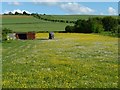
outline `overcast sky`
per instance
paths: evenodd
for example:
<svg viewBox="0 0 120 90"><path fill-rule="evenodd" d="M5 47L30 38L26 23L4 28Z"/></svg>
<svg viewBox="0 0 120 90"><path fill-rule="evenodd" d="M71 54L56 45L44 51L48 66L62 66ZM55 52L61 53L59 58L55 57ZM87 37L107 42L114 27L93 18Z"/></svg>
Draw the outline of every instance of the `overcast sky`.
<svg viewBox="0 0 120 90"><path fill-rule="evenodd" d="M39 2L38 0L34 0L31 2L19 2L15 1L11 2L7 1L8 2L1 2L2 6L2 10L0 10L0 13L7 13L11 11L11 12L15 13L15 11L17 11L21 13L24 11L26 11L28 13L34 13L47 14L64 15L79 14L86 15L84 14L97 15L117 15L118 13L118 2L71 2L73 1L69 2L68 1L66 2L56 2L59 0L51 0L52 1L50 2ZM46 1L50 1L50 0L46 0Z"/></svg>

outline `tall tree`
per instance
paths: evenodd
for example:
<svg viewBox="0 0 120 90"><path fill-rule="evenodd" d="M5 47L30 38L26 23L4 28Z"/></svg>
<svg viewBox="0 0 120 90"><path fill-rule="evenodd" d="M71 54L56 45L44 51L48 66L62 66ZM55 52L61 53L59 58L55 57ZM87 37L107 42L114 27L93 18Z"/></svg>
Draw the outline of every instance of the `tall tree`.
<svg viewBox="0 0 120 90"><path fill-rule="evenodd" d="M24 10L23 15L27 15L27 14Z"/></svg>
<svg viewBox="0 0 120 90"><path fill-rule="evenodd" d="M13 13L11 12L7 13L10 15L13 15Z"/></svg>
<svg viewBox="0 0 120 90"><path fill-rule="evenodd" d="M19 14L16 10L15 15L19 15Z"/></svg>

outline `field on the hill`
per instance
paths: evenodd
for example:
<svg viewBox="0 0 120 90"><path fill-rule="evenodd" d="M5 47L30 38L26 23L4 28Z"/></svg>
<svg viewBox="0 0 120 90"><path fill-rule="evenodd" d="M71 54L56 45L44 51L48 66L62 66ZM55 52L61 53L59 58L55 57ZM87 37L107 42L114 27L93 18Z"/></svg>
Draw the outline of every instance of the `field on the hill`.
<svg viewBox="0 0 120 90"><path fill-rule="evenodd" d="M2 60L3 66L2 74L3 76L2 80L3 88L25 88L23 87L30 88L51 88L55 87L60 88L110 88L117 88L118 84L118 38L116 38L91 34L87 34L65 33L55 33L55 39L53 40L48 40L48 33L40 33L36 34L36 40L17 40L4 42L3 45L2 52L3 50L3 56Z"/></svg>
<svg viewBox="0 0 120 90"><path fill-rule="evenodd" d="M66 26L69 25L74 25L72 24L64 23L60 23L56 22L58 23L54 22L44 21L45 20L36 19L35 17L31 16L26 16L16 15L18 16L10 15L3 15L2 18L2 28L8 28L14 31L20 32L33 31L64 31Z"/></svg>

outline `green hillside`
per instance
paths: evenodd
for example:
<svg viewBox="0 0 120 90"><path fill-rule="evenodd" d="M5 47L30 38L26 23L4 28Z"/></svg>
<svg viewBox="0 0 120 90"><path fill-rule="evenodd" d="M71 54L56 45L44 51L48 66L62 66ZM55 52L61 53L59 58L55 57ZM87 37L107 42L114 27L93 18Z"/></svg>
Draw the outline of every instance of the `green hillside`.
<svg viewBox="0 0 120 90"><path fill-rule="evenodd" d="M44 20L38 19L32 16L18 15L3 15L2 18L2 28L8 28L14 31L24 32L29 31L64 31L66 26L69 25L74 25L73 23L57 22L46 21ZM58 20L71 21L75 21L79 19L86 19L94 17L103 17L105 16L91 15L41 15L42 19L43 18L54 20ZM117 18L117 16L113 16L116 18ZM0 20L1 22L1 18Z"/></svg>
<svg viewBox="0 0 120 90"><path fill-rule="evenodd" d="M29 31L64 31L64 30L67 24L68 25L74 25L72 24L64 23L60 23L56 22L58 23L54 22L44 21L45 20L36 19L35 17L29 16L14 16L10 15L12 16L8 15L3 15L2 18L2 28L8 28L14 31L24 32Z"/></svg>

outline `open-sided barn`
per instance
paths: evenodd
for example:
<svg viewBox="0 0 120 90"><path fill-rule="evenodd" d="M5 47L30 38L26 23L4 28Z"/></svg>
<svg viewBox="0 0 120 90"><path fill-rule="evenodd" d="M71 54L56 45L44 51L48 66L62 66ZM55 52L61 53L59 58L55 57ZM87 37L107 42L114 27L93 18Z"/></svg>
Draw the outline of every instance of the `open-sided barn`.
<svg viewBox="0 0 120 90"><path fill-rule="evenodd" d="M16 38L18 39L27 40L25 39L31 40L35 39L35 33L33 32L26 32L28 33L24 32L25 33L21 32L23 33L19 32L21 33L16 33Z"/></svg>

